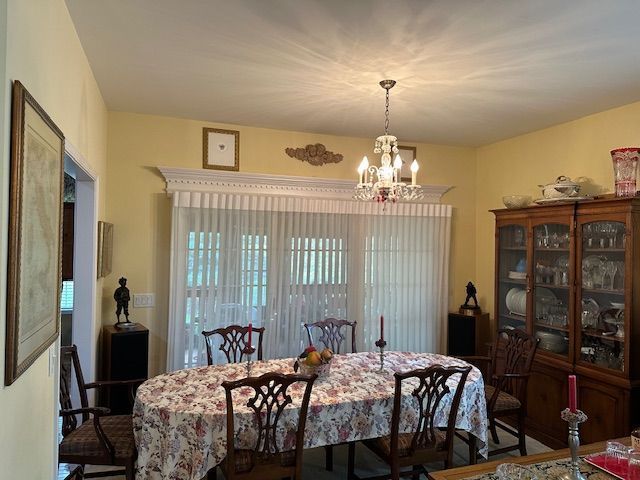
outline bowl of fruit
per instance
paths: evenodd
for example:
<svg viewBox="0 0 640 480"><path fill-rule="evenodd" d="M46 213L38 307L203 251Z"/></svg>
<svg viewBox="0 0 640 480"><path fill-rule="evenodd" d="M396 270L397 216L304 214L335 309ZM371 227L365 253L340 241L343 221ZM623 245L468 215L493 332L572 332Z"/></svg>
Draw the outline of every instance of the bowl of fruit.
<svg viewBox="0 0 640 480"><path fill-rule="evenodd" d="M309 375L316 374L321 377L329 375L331 362L333 356L332 349L326 348L319 352L314 345L310 345L299 356L294 364L294 371L299 371L304 375Z"/></svg>

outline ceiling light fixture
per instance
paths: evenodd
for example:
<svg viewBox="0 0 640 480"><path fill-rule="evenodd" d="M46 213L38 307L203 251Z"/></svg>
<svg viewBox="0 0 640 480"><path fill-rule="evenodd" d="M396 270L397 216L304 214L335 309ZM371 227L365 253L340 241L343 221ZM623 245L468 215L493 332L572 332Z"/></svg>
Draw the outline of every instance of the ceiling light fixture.
<svg viewBox="0 0 640 480"><path fill-rule="evenodd" d="M358 168L359 182L355 189L354 199L367 201L372 200L383 204L388 201L395 202L399 200L416 200L423 197L423 192L421 186L416 184L416 178L419 167L416 158L411 164L411 184L402 182L401 173L403 161L398 153L397 138L392 135L388 134L389 120L389 91L397 82L393 80L382 80L379 85L386 91L386 100L384 134L378 137L375 142L374 153L382 153L381 160L381 166L370 165L366 155ZM395 157L392 165L392 153Z"/></svg>

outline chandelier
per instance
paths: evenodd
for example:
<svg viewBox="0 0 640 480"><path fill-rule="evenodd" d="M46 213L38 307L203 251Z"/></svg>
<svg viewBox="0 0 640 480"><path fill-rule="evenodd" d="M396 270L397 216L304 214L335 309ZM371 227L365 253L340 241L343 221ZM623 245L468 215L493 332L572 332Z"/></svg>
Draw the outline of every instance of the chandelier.
<svg viewBox="0 0 640 480"><path fill-rule="evenodd" d="M393 80L384 80L379 83L386 92L384 135L377 137L373 151L377 154L381 153L381 166L370 165L366 155L358 168L359 182L355 189L353 199L369 201L373 200L380 203L393 202L400 200L416 200L423 197L423 192L421 186L416 184L416 177L419 166L415 158L411 165L411 184L403 183L400 175L403 163L402 159L398 153L397 138L392 135L388 134L389 120L389 91L397 82ZM392 164L392 153L395 157Z"/></svg>

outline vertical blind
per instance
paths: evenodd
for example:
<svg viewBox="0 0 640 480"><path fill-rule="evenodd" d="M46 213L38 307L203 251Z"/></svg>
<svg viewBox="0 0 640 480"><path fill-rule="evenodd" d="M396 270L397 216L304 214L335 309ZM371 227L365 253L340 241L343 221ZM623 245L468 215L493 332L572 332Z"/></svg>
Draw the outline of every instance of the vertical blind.
<svg viewBox="0 0 640 480"><path fill-rule="evenodd" d="M385 337L391 350L443 351L447 302L451 207L447 205L423 204L395 204L382 211L379 205L305 198L178 192L174 196L172 219L172 243L170 305L167 366L169 371L207 363L202 331L233 324L264 326L264 358L292 357L300 353L306 340L301 324L332 317L357 321L357 348L370 351L379 335L379 316L385 315ZM213 361L225 362L220 351Z"/></svg>

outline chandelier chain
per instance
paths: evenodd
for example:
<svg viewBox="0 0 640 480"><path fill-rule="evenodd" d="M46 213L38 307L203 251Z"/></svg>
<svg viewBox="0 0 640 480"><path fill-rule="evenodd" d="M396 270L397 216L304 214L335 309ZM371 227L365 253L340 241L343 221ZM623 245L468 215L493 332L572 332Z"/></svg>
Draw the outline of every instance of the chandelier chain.
<svg viewBox="0 0 640 480"><path fill-rule="evenodd" d="M386 136L388 134L389 120L389 90L387 87L386 91L386 95L385 116L384 132Z"/></svg>

